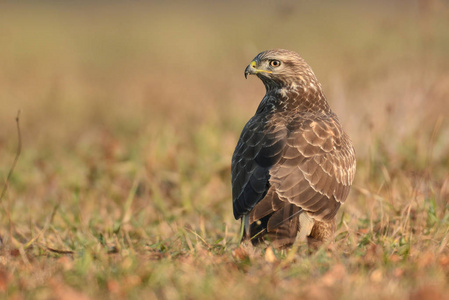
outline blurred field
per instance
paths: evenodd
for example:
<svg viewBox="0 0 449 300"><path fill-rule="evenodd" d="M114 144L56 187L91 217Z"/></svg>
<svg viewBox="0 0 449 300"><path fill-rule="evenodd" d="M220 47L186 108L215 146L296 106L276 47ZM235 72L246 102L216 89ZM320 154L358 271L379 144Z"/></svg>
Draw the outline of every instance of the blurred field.
<svg viewBox="0 0 449 300"><path fill-rule="evenodd" d="M326 299L445 299L449 296L449 3L437 1L360 2L303 1L272 4L266 1L240 3L223 1L180 3L76 4L53 2L0 5L0 178L4 183L16 152L17 140L15 117L20 108L23 150L0 208L0 298L23 299ZM254 112L265 91L258 78L243 79L244 68L259 51L279 47L298 51L312 66L332 106L356 146L358 167L354 186L338 217L339 227L333 251L322 251L309 255L305 244L292 252L238 247L239 224L232 216L230 177L230 159L242 127Z"/></svg>

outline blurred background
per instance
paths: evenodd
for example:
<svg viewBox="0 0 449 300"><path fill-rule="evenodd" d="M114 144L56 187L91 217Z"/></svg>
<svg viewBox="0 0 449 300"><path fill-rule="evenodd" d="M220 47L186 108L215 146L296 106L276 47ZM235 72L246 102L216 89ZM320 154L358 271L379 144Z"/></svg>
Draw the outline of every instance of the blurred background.
<svg viewBox="0 0 449 300"><path fill-rule="evenodd" d="M425 299L425 293L448 293L449 149L449 4L447 0L357 1L325 1L32 1L0 2L0 187L6 179L15 157L18 140L15 118L20 109L22 151L0 207L0 290L12 299L88 299L140 299L144 298L175 299L268 299L296 299L301 295L309 295L308 299L379 299ZM259 52L272 48L285 48L299 52L315 71L331 106L356 146L357 173L350 195L337 216L338 228L333 256L324 250L309 257L306 245L299 245L299 251L285 258L285 252L244 252L238 245L239 222L234 220L231 202L230 167L232 153L245 123L254 113L266 90L257 77L244 78L244 69ZM424 294L409 294L424 285ZM427 282L438 287L426 290Z"/></svg>
<svg viewBox="0 0 449 300"><path fill-rule="evenodd" d="M166 225L175 222L181 227L187 224L202 230L237 232L239 224L232 217L230 182L230 160L241 130L246 122L254 113L266 90L255 76L245 80L243 73L246 66L258 52L272 48L284 48L298 51L312 67L321 83L330 104L355 144L358 166L355 186L348 200L353 205L344 207L350 214L363 215L377 203L373 195L379 195L400 206L416 194L447 201L449 158L449 6L446 0L416 1L206 1L72 2L43 1L0 4L0 179L5 180L16 151L17 137L15 118L19 109L23 148L2 207L25 237L31 230L28 221L40 224L55 206L59 205L61 216L56 215L55 223L63 228L76 220L98 230L110 228L119 220L130 229L143 228L141 234L156 239L171 235L172 230ZM1 226L9 224L5 217L1 219ZM131 202L126 202L130 194L136 198ZM124 202L131 206L123 210Z"/></svg>

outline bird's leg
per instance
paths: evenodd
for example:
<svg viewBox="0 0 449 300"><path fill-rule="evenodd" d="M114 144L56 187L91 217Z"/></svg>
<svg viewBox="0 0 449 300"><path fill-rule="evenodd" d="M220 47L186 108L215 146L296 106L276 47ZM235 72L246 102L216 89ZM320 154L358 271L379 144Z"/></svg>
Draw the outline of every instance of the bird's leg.
<svg viewBox="0 0 449 300"><path fill-rule="evenodd" d="M240 235L239 242L240 244L243 240L250 239L250 235L249 220L249 215L246 215L241 218L241 222Z"/></svg>
<svg viewBox="0 0 449 300"><path fill-rule="evenodd" d="M328 222L319 221L315 221L314 225L311 231L309 236L307 238L309 248L315 250L322 246L324 244L329 244L333 241L334 235L336 228L336 224L335 219Z"/></svg>

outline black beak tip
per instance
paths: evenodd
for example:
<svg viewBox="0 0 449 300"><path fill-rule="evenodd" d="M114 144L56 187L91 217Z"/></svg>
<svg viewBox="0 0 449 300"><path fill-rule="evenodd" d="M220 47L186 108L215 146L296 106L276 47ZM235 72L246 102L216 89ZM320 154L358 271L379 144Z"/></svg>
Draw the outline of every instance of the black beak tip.
<svg viewBox="0 0 449 300"><path fill-rule="evenodd" d="M245 78L246 79L247 79L248 73L246 70L244 74Z"/></svg>

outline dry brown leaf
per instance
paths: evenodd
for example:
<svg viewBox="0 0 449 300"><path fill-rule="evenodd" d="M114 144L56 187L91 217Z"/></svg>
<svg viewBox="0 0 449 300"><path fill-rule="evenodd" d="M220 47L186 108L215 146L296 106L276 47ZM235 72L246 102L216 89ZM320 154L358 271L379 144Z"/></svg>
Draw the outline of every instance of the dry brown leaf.
<svg viewBox="0 0 449 300"><path fill-rule="evenodd" d="M117 281L112 279L107 281L107 286L109 291L114 294L119 294L121 291L120 285Z"/></svg>
<svg viewBox="0 0 449 300"><path fill-rule="evenodd" d="M431 252L432 251L428 251L421 254L420 255L417 263L419 267L420 268L424 268L432 264L435 260L435 253Z"/></svg>
<svg viewBox="0 0 449 300"><path fill-rule="evenodd" d="M365 259L365 263L369 265L374 265L378 263L381 259L383 255L383 249L377 245L376 244L372 244L367 250L366 254L364 258Z"/></svg>
<svg viewBox="0 0 449 300"><path fill-rule="evenodd" d="M51 280L50 281L50 285L53 289L54 293L56 299L65 300L89 300L90 298L81 292L76 290L73 288L62 282L55 280L57 279L53 279Z"/></svg>
<svg viewBox="0 0 449 300"><path fill-rule="evenodd" d="M370 277L370 278L372 281L377 283L381 282L383 278L383 274L381 270L379 269L374 270L371 274Z"/></svg>
<svg viewBox="0 0 449 300"><path fill-rule="evenodd" d="M395 268L393 271L393 275L396 277L402 277L402 276L404 273L405 272L404 269L399 268Z"/></svg>
<svg viewBox="0 0 449 300"><path fill-rule="evenodd" d="M392 263L396 263L400 261L401 257L400 256L396 254L391 254L393 255L390 255L389 259Z"/></svg>
<svg viewBox="0 0 449 300"><path fill-rule="evenodd" d="M266 250L265 255L265 257L264 255L266 261L270 263L273 263L277 261L277 259L275 255L274 254L272 247L268 247Z"/></svg>
<svg viewBox="0 0 449 300"><path fill-rule="evenodd" d="M328 271L323 275L322 280L323 284L327 286L333 286L336 282L340 283L342 279L346 276L346 269L344 265L342 264L336 264Z"/></svg>
<svg viewBox="0 0 449 300"><path fill-rule="evenodd" d="M411 293L409 299L412 300L442 300L444 299L443 295L439 289L433 286L423 286L416 291Z"/></svg>
<svg viewBox="0 0 449 300"><path fill-rule="evenodd" d="M449 257L445 255L443 256L441 256L439 260L440 265L444 267L448 266L449 264Z"/></svg>
<svg viewBox="0 0 449 300"><path fill-rule="evenodd" d="M0 269L0 290L1 292L5 292L7 289L9 281L9 275L6 270Z"/></svg>
<svg viewBox="0 0 449 300"><path fill-rule="evenodd" d="M234 257L240 260L243 260L249 257L248 252L240 246L240 247L235 249L232 253Z"/></svg>

